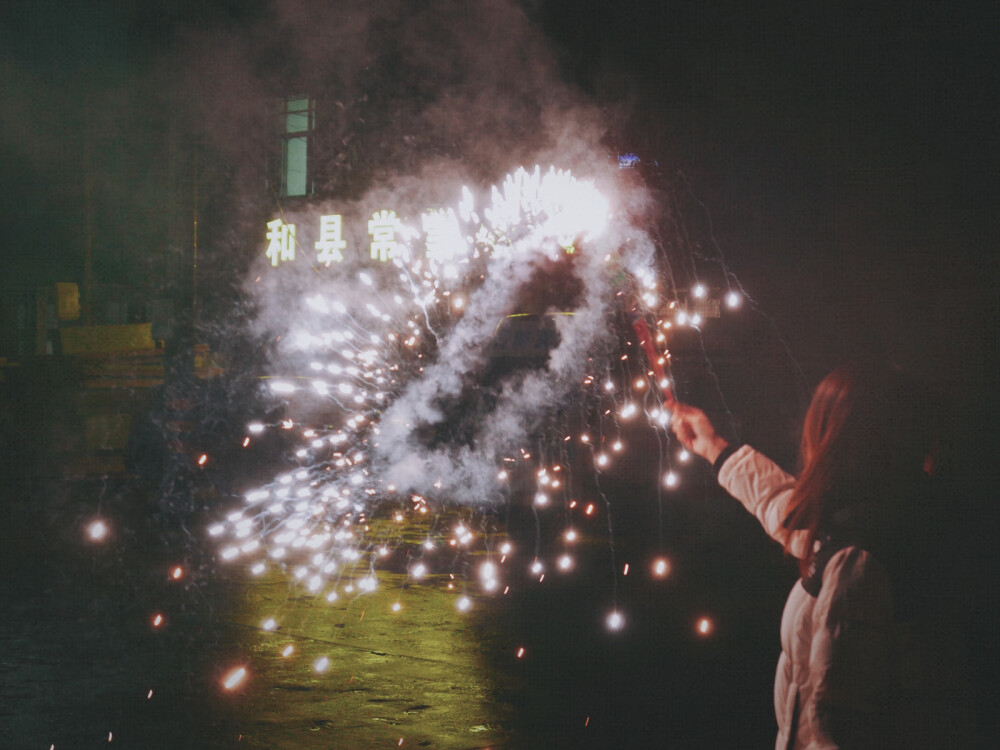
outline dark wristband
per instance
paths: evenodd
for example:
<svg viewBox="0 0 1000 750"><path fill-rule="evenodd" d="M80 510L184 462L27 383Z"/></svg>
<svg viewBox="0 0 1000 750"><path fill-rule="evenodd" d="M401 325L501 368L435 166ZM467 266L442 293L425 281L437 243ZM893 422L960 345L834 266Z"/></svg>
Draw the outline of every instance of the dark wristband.
<svg viewBox="0 0 1000 750"><path fill-rule="evenodd" d="M734 443L728 445L718 456L713 464L713 474L717 481L722 467L729 458L738 450L742 447L743 443Z"/></svg>

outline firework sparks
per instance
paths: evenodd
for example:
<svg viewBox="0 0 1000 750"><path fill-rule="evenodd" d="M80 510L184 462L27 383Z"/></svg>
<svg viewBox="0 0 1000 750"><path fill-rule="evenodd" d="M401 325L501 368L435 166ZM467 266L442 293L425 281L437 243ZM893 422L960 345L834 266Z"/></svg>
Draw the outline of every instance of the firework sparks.
<svg viewBox="0 0 1000 750"><path fill-rule="evenodd" d="M110 528L104 520L98 519L91 522L86 529L86 534L89 540L96 543L104 542L110 536Z"/></svg>
<svg viewBox="0 0 1000 750"><path fill-rule="evenodd" d="M415 510L426 514L429 501L464 496L501 499L497 484L507 480L510 467L492 465L489 483L483 481L486 458L466 451L424 449L413 439L421 425L437 425L443 416L430 404L447 396L459 396L451 383L477 367L491 332L523 282L543 260L556 261L601 236L609 220L608 203L593 185L558 169L513 172L492 192L490 202L477 212L472 192L464 189L460 209L425 215L424 228L441 224L451 229L437 232L423 259L415 260L415 249L396 254L395 276L359 270L356 281L374 292L359 298L329 289L309 290L303 297L303 323L287 335L289 365L306 355L308 370L323 377L273 376L266 385L275 397L305 399L305 384L342 417L334 427L297 426L296 418L285 418L275 424L251 421L244 442L271 429L301 430L302 446L295 452L301 466L246 494L244 506L208 531L222 541L219 554L224 561L247 561L256 575L264 572L263 559L300 560L294 576L315 594L339 581L363 591L374 590L374 577L350 574L368 555L385 557L390 551L384 544L366 553L366 522L375 507L404 485L414 490ZM606 315L606 308L575 310L581 321L563 324L567 346L561 371L579 372L581 361L569 343L587 350L601 333L592 316ZM517 452L526 431L508 429L527 410L511 399L497 409L485 433L506 452ZM534 501L543 509L563 484L543 472ZM533 408L549 408L567 391L539 378L545 388L533 401ZM475 536L459 526L450 544L467 547ZM607 284L606 273L589 268L587 284ZM423 562L411 569L412 578L421 579L428 571ZM483 576L483 589L490 592L499 584L493 576ZM426 484L419 476L451 477ZM470 341L479 341L479 349L467 355ZM529 452L521 450L521 461L531 461ZM393 517L402 522L407 515L398 510Z"/></svg>
<svg viewBox="0 0 1000 750"><path fill-rule="evenodd" d="M240 686L243 683L247 676L247 669L244 667L238 667L229 672L223 679L222 684L225 690L230 691L234 690Z"/></svg>
<svg viewBox="0 0 1000 750"><path fill-rule="evenodd" d="M619 611L615 610L608 615L606 619L606 624L609 630L616 631L621 630L624 626L625 622L624 617Z"/></svg>
<svg viewBox="0 0 1000 750"><path fill-rule="evenodd" d="M665 577L669 574L671 569L669 561L664 558L659 558L653 562L653 572L656 577Z"/></svg>
<svg viewBox="0 0 1000 750"><path fill-rule="evenodd" d="M280 334L280 369L265 380L266 390L293 412L272 422L258 419L247 423L243 446L276 430L295 438L295 466L244 494L244 503L207 530L218 544L221 561L264 575L270 562L285 568L299 585L330 602L375 592L379 585L375 564L385 565L399 545L406 548L408 578L415 582L434 582L435 549L449 548L468 562L485 553L476 566L480 596L511 591L500 572L514 551L506 540L491 553L487 533L476 532L468 520L432 527L417 544L402 543L399 531L386 530L386 519L404 530L410 521L448 506L490 507L524 490L535 513L575 512L585 519L597 516L595 503L572 499L563 466L526 447L547 416L573 396L594 404L602 422L580 431L562 429L550 436L552 445L577 445L589 453L591 471L612 471L627 451L618 423L645 415L650 429L661 432L669 425L673 391L665 334L674 325L698 324L676 301L661 307L663 281L651 240L615 214L596 186L557 169L512 172L479 210L472 192L464 188L459 208L423 213L421 233L396 219L398 246L376 267L344 267L336 274L303 283L292 328ZM544 367L526 370L492 384L492 408L468 399L468 382L484 379L499 323L518 305L518 294L545 267L556 267L580 289L553 320L556 333ZM617 314L630 318L643 357L624 352L610 320ZM633 286L635 306L624 311L613 306L623 277ZM546 562L536 554L521 570L539 583L545 580ZM550 565L565 575L577 569L577 558L561 550ZM623 628L625 616L616 609L605 618L609 631ZM651 386L663 391L666 406L647 407ZM469 594L461 593L454 606L462 613L473 607ZM671 469L662 476L663 486L673 489L680 479ZM689 292L693 300L704 300L710 291L700 283ZM566 526L562 541L573 544L580 532ZM666 576L669 563L654 562L654 576ZM260 628L276 631L277 620L268 617ZM404 602L393 598L386 606L399 613ZM313 663L323 673L330 663L325 656ZM659 320L651 332L645 317Z"/></svg>

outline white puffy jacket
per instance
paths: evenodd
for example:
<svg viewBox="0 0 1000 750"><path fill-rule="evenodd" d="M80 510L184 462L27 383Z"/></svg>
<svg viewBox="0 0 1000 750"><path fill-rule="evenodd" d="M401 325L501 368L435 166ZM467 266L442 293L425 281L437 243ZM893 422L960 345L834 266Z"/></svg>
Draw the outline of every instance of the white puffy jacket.
<svg viewBox="0 0 1000 750"><path fill-rule="evenodd" d="M837 551L826 563L818 596L809 595L799 580L786 601L780 628L781 651L776 676L774 696L778 731L776 749L826 750L833 748L962 748L974 746L968 685L964 678L965 665L960 641L948 628L950 618L930 616L902 622L895 618L891 582L883 566L866 550L850 546ZM719 469L719 483L759 520L767 532L799 558L805 556L805 533L783 528L795 479L750 446L741 446Z"/></svg>

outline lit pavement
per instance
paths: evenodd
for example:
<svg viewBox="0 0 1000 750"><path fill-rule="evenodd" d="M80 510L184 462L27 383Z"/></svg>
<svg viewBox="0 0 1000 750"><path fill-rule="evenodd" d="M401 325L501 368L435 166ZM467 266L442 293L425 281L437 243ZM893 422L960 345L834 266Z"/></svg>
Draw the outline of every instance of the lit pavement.
<svg viewBox="0 0 1000 750"><path fill-rule="evenodd" d="M154 538L155 531L112 527L111 537L98 544L85 539L85 501L68 500L65 512L76 521L61 530L49 529L38 507L20 499L6 502L4 606L0 622L0 746L7 748L177 747L346 748L408 747L463 748L511 746L500 720L507 707L497 700L484 653L480 613L456 611L457 594L447 589L448 576L432 576L419 585L407 586L405 575L379 570L377 591L331 603L311 595L277 568L258 578L237 565L196 564L174 578L181 538ZM102 515L121 522L130 516L126 495L105 501ZM227 676L242 666L247 676L230 691L224 687ZM188 543L188 560L200 557Z"/></svg>
<svg viewBox="0 0 1000 750"><path fill-rule="evenodd" d="M417 583L406 577L405 543L377 564L377 590L357 597L342 579L334 603L314 594L276 566L254 577L241 562L219 562L217 545L205 531L223 509L206 509L180 524L127 481L51 482L7 485L3 504L0 630L0 748L141 748L148 750L187 748L617 748L718 746L761 746L772 737L769 692L774 653L758 646L774 636L770 618L746 619L750 599L777 613L783 590L761 587L758 574L726 568L721 576L688 563L676 578L656 581L646 571L658 535L649 533L648 514L657 512L650 500L620 487L610 494L621 507L614 566L600 517L581 538L572 572L550 570L542 582L525 574L537 531L533 521L521 525L511 560L501 568L511 593L483 596L473 569L479 562L442 548L427 577ZM108 538L96 544L86 538L87 524L98 510L111 526ZM612 634L604 618L616 595L626 609L625 628ZM693 632L693 617L704 613L715 615L720 628L707 639ZM466 585L474 606L466 613L455 606ZM400 540L420 535L416 523L398 526ZM223 684L241 666L247 675L229 691ZM667 515L668 528L684 519ZM724 709L731 720L716 720Z"/></svg>
<svg viewBox="0 0 1000 750"><path fill-rule="evenodd" d="M472 748L499 745L505 739L477 635L466 616L455 611L456 595L433 583L401 589L405 577L381 571L378 590L346 603L332 603L307 594L278 572L252 582L244 576L230 584L243 590L228 619L244 632L238 639L246 650L249 673L245 690L235 690L229 706L231 731L238 731L248 747L407 747ZM278 622L274 630L262 630L261 623L273 616Z"/></svg>

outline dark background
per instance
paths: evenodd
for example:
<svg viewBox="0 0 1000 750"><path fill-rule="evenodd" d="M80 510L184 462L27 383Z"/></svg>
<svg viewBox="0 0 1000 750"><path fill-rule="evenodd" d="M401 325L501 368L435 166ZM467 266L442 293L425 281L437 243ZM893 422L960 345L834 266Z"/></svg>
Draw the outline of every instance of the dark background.
<svg viewBox="0 0 1000 750"><path fill-rule="evenodd" d="M979 3L811 4L774 3L760 9L735 2L584 4L552 1L526 4L533 37L525 55L546 44L572 94L604 114L607 151L638 153L663 201L694 240L683 252L720 252L789 342L795 357L827 366L858 350L887 350L901 363L952 383L992 382L995 370L998 118L997 13ZM289 0L273 3L188 3L13 3L3 11L3 116L2 249L6 281L29 284L82 279L88 222L100 238L93 253L95 279L106 284L144 281L184 265L180 250L148 252L167 233L163 190L176 180L162 154L166 144L198 138L207 151L245 127L236 100L253 90L316 77L317 62L293 40L308 18L346 39L364 38L379 51L371 60L347 50L357 68L338 77L346 96L363 91L408 115L435 95L414 89L391 56L391 44L414 45L401 21L369 20L367 36L315 9L336 7ZM372 151L363 157L369 185L380 173L376 153L396 126L370 103L360 115L382 123L347 124ZM212 216L210 176L243 180L246 171L205 161L204 210ZM418 140L428 157L448 151L473 163L473 148ZM202 240L232 269L233 238L208 236ZM418 73L429 79L459 74L429 67ZM233 163L257 146L224 154ZM496 171L497 159L479 161Z"/></svg>
<svg viewBox="0 0 1000 750"><path fill-rule="evenodd" d="M991 640L996 584L995 450L997 350L997 207L1000 203L1000 71L996 51L999 10L985 3L841 3L635 2L618 3L530 2L523 7L569 88L608 120L605 155L632 151L642 158L641 174L666 209L664 242L669 251L710 265L721 255L752 299L747 318L715 341L720 387L739 433L790 466L809 389L830 367L851 356L879 353L927 376L942 403L948 475L958 519L967 522L968 575L979 600L963 617L974 620L973 660L986 732L996 733L996 649ZM165 225L158 185L173 179L158 153L192 82L211 83L222 69L242 83L234 68L209 66L215 41L226 61L254 59L245 76L264 90L294 66L282 14L307 16L310 3L62 2L8 3L0 17L3 175L0 179L0 239L4 284L35 285L82 278L87 221L108 229L94 256L94 274L105 283L144 283L186 263L182 250L146 257L138 250ZM668 602L636 584L622 583L636 626L609 650L598 626L567 639L566 624L594 620L584 611L603 589L565 588L556 597L527 595L497 617L498 640L530 636L549 657L526 668L539 702L523 701L521 716L526 727L563 717L576 727L580 702L590 705L608 745L645 747L667 732L676 746L766 746L773 731L770 690L781 604L795 572L758 531L697 473L696 486L668 509L667 544L687 566ZM622 481L603 488L620 502L616 523L622 554L650 555L651 491ZM206 229L206 291L211 295L212 264L241 268L239 210L225 230ZM693 347L679 352L681 395L724 414ZM389 103L418 94L383 77L364 78L368 60L360 59L351 85ZM716 639L691 646L688 614L700 605L718 613L728 629ZM206 107L200 145L209 151L241 124L238 107L219 122ZM205 188L220 214L230 206L218 185ZM390 16L372 27L392 40L400 33ZM378 175L374 168L342 189L357 192ZM456 154L428 135L427 153ZM398 65L383 55L373 68L384 71ZM231 163L221 182L245 176ZM376 144L378 137L360 129L357 142ZM541 606L551 618L528 619Z"/></svg>

